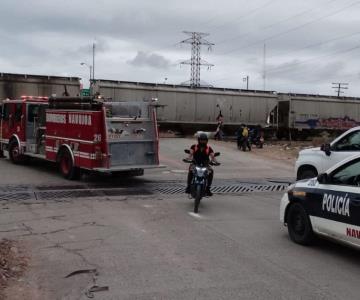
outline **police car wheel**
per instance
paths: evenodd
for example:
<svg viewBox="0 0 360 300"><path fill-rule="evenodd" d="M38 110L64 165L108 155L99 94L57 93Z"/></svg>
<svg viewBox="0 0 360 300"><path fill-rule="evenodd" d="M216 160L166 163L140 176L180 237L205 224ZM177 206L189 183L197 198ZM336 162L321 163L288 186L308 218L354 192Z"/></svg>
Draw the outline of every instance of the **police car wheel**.
<svg viewBox="0 0 360 300"><path fill-rule="evenodd" d="M290 206L288 213L287 220L288 232L291 239L293 242L304 245L310 245L313 240L314 236L310 220L307 214L302 205L298 203L295 203Z"/></svg>

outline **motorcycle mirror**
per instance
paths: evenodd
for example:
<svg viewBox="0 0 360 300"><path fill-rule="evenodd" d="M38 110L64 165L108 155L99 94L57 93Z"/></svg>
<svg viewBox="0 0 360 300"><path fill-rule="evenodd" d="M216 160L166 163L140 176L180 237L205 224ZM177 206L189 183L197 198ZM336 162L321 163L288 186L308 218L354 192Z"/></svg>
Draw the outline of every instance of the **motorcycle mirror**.
<svg viewBox="0 0 360 300"><path fill-rule="evenodd" d="M190 154L190 150L186 149L183 151L188 154Z"/></svg>
<svg viewBox="0 0 360 300"><path fill-rule="evenodd" d="M214 155L214 157L220 156L220 152L215 152Z"/></svg>

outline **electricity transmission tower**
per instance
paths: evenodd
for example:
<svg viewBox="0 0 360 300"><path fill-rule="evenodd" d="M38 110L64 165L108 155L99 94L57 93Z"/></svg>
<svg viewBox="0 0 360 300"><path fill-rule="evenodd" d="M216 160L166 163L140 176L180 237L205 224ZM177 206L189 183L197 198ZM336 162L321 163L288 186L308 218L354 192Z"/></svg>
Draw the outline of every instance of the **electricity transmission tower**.
<svg viewBox="0 0 360 300"><path fill-rule="evenodd" d="M348 89L347 85L349 84L347 83L332 83L333 86L331 87L334 89L336 89L337 95L339 97L341 93L345 93L342 90Z"/></svg>
<svg viewBox="0 0 360 300"><path fill-rule="evenodd" d="M201 66L206 66L210 69L214 65L207 62L201 59L201 45L207 45L209 51L214 44L203 38L210 34L205 33L184 31L185 34L191 36L187 39L180 42L182 43L191 44L191 59L189 60L183 61L179 64L184 65L191 65L191 69L190 86L193 87L198 87L201 85L200 80L200 72Z"/></svg>

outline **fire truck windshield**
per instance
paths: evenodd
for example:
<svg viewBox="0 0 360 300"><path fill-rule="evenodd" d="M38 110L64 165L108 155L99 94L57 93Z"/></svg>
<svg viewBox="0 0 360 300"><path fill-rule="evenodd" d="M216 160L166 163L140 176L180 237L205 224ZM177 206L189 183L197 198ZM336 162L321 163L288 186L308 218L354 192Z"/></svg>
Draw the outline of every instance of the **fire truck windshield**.
<svg viewBox="0 0 360 300"><path fill-rule="evenodd" d="M149 112L146 103L142 102L109 102L105 104L107 114L107 118L149 118Z"/></svg>

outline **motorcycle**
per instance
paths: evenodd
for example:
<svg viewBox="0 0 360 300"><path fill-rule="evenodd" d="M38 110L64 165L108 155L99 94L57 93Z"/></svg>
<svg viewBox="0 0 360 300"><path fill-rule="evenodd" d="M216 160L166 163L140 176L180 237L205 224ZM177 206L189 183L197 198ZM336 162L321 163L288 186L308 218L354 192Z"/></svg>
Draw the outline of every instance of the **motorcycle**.
<svg viewBox="0 0 360 300"><path fill-rule="evenodd" d="M256 132L250 132L249 141L250 145L255 145L257 149L258 148L262 149L264 144L264 134L261 130L261 132L257 134L254 133Z"/></svg>
<svg viewBox="0 0 360 300"><path fill-rule="evenodd" d="M190 185L190 197L194 199L194 213L198 213L198 211L201 199L206 196L206 187L207 189L209 171L207 165L200 164L196 164L195 160L189 159L182 159L186 163L194 164L194 168L192 170L193 174L192 181ZM221 163L209 162L209 165L215 166L219 166ZM213 154L216 158L221 153L217 152ZM190 150L185 149L184 152L190 155Z"/></svg>

